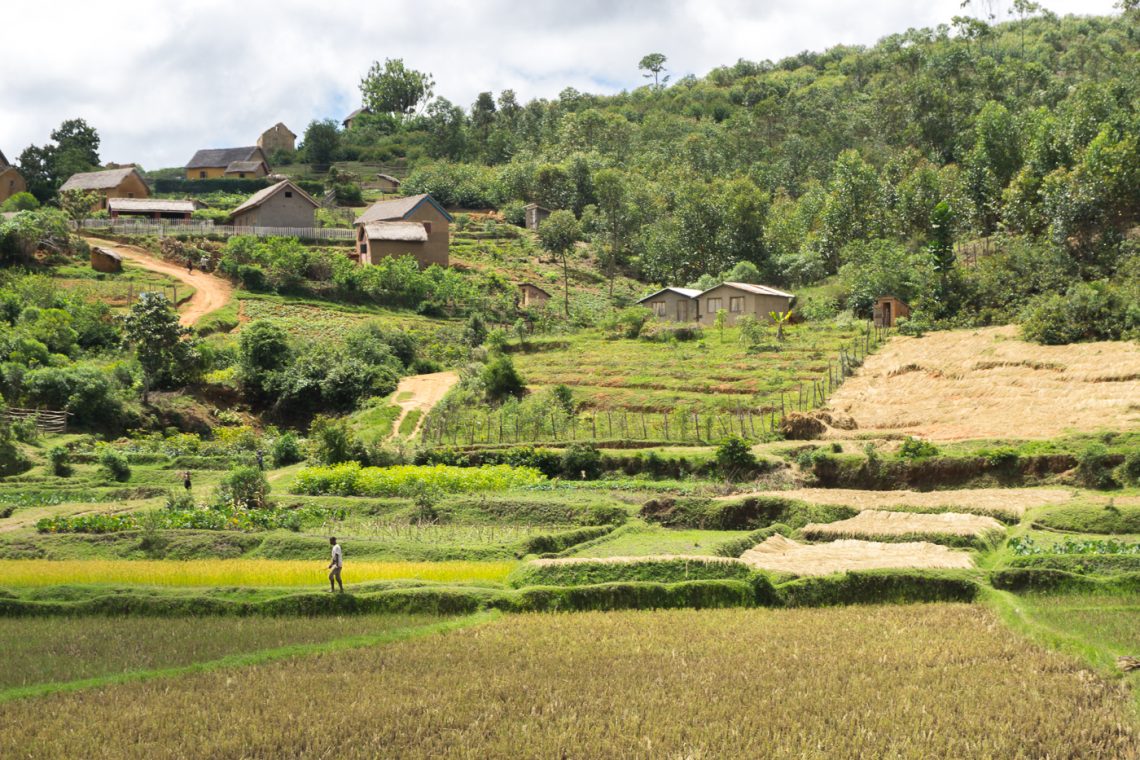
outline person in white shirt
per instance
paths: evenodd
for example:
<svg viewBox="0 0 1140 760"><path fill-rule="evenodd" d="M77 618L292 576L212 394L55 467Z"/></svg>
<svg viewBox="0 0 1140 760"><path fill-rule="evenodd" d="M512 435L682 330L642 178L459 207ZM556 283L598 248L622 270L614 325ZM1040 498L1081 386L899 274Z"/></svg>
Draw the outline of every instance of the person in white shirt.
<svg viewBox="0 0 1140 760"><path fill-rule="evenodd" d="M339 583L340 592L343 593L343 583L341 579L341 574L343 563L343 556L342 549L335 537L330 537L331 551L331 561L329 565L329 570L330 592L335 592Z"/></svg>

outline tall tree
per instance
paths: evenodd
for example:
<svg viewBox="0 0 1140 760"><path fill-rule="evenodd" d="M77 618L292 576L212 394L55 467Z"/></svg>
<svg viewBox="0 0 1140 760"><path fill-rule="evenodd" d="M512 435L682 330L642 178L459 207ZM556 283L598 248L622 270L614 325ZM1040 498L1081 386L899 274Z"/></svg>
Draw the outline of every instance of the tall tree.
<svg viewBox="0 0 1140 760"><path fill-rule="evenodd" d="M433 97L435 84L431 74L407 68L402 59L386 59L383 65L375 61L360 85L364 108L377 113L387 113L403 117L412 116Z"/></svg>
<svg viewBox="0 0 1140 760"><path fill-rule="evenodd" d="M652 78L656 89L667 83L670 75L660 76L665 70L666 56L660 53L651 53L644 56L639 63L639 69L648 73L641 75L645 78Z"/></svg>
<svg viewBox="0 0 1140 760"><path fill-rule="evenodd" d="M314 165L327 165L333 162L339 149L341 135L337 128L337 123L331 119L326 119L322 121L314 120L306 128L301 146L308 162Z"/></svg>
<svg viewBox="0 0 1140 760"><path fill-rule="evenodd" d="M564 312L566 317L570 316L569 301L569 279L568 258L581 236L581 228L573 213L567 210L556 210L539 226L538 234L543 248L560 257L563 266L564 280Z"/></svg>
<svg viewBox="0 0 1140 760"><path fill-rule="evenodd" d="M168 300L161 293L143 292L123 320L123 342L128 347L133 348L143 373L143 402L148 403L151 388L169 387L185 380L191 371L197 355L192 342L187 339L192 330L181 325L177 314Z"/></svg>

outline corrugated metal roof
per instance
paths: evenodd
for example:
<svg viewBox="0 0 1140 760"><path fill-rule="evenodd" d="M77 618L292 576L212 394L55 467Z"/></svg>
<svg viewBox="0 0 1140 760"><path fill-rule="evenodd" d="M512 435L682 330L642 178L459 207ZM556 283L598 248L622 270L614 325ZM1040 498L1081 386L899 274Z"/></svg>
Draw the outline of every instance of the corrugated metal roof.
<svg viewBox="0 0 1140 760"><path fill-rule="evenodd" d="M319 203L310 195L290 180L284 180L257 192L236 208L230 215L232 217L238 214L261 205L280 190L289 189L298 193L315 207L320 207Z"/></svg>
<svg viewBox="0 0 1140 760"><path fill-rule="evenodd" d="M365 231L369 240L412 242L424 243L428 241L428 234L422 223L414 222L400 222L382 221L365 224Z"/></svg>
<svg viewBox="0 0 1140 760"><path fill-rule="evenodd" d="M134 167L122 168L74 174L60 187L60 191L83 190L99 190L116 188L132 173L136 171Z"/></svg>
<svg viewBox="0 0 1140 760"><path fill-rule="evenodd" d="M452 217L433 199L427 193L395 199L379 201L368 208L355 220L354 224L366 224L378 221L391 221L404 219L416 209L420 204L427 202L435 206L445 218L451 221Z"/></svg>
<svg viewBox="0 0 1140 760"><path fill-rule="evenodd" d="M795 298L794 294L779 290L769 286L735 282L725 282L720 285L716 286L705 291L701 294L709 292L717 287L726 286L732 287L747 292L760 295L765 295L790 298Z"/></svg>
<svg viewBox="0 0 1140 760"><path fill-rule="evenodd" d="M113 198L108 201L108 206L111 211L140 211L164 213L190 213L197 209L199 205L196 201L190 200L150 199L127 198Z"/></svg>
<svg viewBox="0 0 1140 760"><path fill-rule="evenodd" d="M673 292L688 298L695 298L702 292L698 289L675 287L666 287L642 298L636 303L642 303L663 293L668 292Z"/></svg>

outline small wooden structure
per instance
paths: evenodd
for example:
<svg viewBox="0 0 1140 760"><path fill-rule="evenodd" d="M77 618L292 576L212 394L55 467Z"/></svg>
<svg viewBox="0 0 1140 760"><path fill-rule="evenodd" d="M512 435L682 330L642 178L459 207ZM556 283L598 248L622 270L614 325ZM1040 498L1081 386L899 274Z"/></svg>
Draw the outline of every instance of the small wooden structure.
<svg viewBox="0 0 1140 760"><path fill-rule="evenodd" d="M892 295L885 295L878 298L873 307L873 324L877 327L893 327L899 317L910 318L910 307L902 300Z"/></svg>
<svg viewBox="0 0 1140 760"><path fill-rule="evenodd" d="M524 309L532 307L540 307L548 303L552 296L545 290L531 283L519 283L518 286L520 293L520 307Z"/></svg>
<svg viewBox="0 0 1140 760"><path fill-rule="evenodd" d="M402 182L394 176L384 173L378 173L376 176L376 185L378 189L386 193L393 193L398 192Z"/></svg>
<svg viewBox="0 0 1140 760"><path fill-rule="evenodd" d="M122 259L120 255L112 251L97 247L92 247L90 262L92 269L100 272L113 273L118 273L122 271Z"/></svg>
<svg viewBox="0 0 1140 760"><path fill-rule="evenodd" d="M525 216L525 227L532 231L537 231L541 223L552 214L550 210L535 203L531 203L524 206Z"/></svg>
<svg viewBox="0 0 1140 760"><path fill-rule="evenodd" d="M69 412L62 411L35 409L29 409L9 407L4 412L5 416L9 422L32 420L38 432L43 433L66 433L67 427L67 417L73 414Z"/></svg>

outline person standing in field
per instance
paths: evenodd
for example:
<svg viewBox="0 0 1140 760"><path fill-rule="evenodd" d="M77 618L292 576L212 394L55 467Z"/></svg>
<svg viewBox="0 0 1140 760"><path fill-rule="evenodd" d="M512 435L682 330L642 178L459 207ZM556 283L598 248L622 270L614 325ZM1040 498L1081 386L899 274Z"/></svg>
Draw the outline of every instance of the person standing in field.
<svg viewBox="0 0 1140 760"><path fill-rule="evenodd" d="M190 493L192 488L191 475L189 470L183 472L183 483L186 493Z"/></svg>
<svg viewBox="0 0 1140 760"><path fill-rule="evenodd" d="M335 591L338 584L341 594L344 591L341 577L341 573L343 565L343 556L342 549L335 537L330 537L331 553L331 561L329 565L329 569L330 593Z"/></svg>

